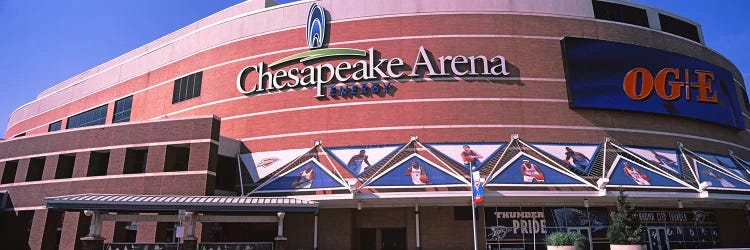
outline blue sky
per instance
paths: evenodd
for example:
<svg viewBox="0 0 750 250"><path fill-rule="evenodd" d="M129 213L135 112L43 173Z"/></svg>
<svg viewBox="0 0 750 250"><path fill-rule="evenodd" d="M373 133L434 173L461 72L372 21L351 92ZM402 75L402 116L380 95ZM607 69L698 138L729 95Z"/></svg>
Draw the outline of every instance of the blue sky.
<svg viewBox="0 0 750 250"><path fill-rule="evenodd" d="M241 0L212 0L196 1L174 0L106 0L67 0L45 1L0 0L0 138L4 133L10 113L18 107L32 100L43 90L198 20L220 10L241 2ZM738 0L727 0L712 2L693 0L639 0L635 2L665 10L694 20L702 25L706 45L727 57L738 66L746 78L750 76L750 24L745 18L750 7L750 1Z"/></svg>

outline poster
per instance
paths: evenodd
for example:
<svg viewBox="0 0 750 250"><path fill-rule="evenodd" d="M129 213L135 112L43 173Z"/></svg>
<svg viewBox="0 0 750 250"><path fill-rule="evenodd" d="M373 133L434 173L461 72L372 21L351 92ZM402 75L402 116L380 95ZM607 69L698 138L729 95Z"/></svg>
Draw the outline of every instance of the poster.
<svg viewBox="0 0 750 250"><path fill-rule="evenodd" d="M476 169L480 168L496 154L506 143L484 143L480 144L476 143L468 143L462 144L428 144L427 146L437 151L441 154L447 157L456 163L468 169L469 162L470 164L471 162L472 168Z"/></svg>
<svg viewBox="0 0 750 250"><path fill-rule="evenodd" d="M595 157L599 150L599 145L571 144L531 144L535 147L553 156L586 174L589 170Z"/></svg>
<svg viewBox="0 0 750 250"><path fill-rule="evenodd" d="M373 167L377 165L387 156L399 149L402 146L388 145L382 146L368 146L354 147L328 148L327 150L333 157L353 175L359 177Z"/></svg>

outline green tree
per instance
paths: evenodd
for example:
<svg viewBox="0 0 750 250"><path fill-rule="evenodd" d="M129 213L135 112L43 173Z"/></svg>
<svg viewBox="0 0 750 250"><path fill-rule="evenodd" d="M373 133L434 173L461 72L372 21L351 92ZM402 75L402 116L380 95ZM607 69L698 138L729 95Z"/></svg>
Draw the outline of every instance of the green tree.
<svg viewBox="0 0 750 250"><path fill-rule="evenodd" d="M620 191L617 201L617 211L612 213L611 212L612 224L607 234L607 236L611 243L617 245L641 245L643 241L641 237L643 229L636 217L636 206L628 201L628 196L624 194L623 190Z"/></svg>

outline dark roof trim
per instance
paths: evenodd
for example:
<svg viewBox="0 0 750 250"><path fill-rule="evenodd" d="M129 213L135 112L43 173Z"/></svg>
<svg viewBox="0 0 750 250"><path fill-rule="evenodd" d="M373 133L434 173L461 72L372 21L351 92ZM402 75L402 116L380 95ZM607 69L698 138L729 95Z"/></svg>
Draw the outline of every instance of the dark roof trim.
<svg viewBox="0 0 750 250"><path fill-rule="evenodd" d="M45 198L47 209L72 210L87 210L85 209L116 211L175 211L179 210L198 211L208 211L215 212L220 211L243 212L316 212L318 208L318 202L295 199L294 198L254 197L199 196L144 195L93 194L79 194L74 195Z"/></svg>

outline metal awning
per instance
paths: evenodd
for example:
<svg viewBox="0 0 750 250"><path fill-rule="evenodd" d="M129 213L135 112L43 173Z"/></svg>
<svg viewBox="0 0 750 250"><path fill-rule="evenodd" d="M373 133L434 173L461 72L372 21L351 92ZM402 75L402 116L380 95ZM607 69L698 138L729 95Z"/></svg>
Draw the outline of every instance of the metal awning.
<svg viewBox="0 0 750 250"><path fill-rule="evenodd" d="M48 209L70 210L87 210L132 211L174 211L179 210L215 212L225 211L244 212L316 212L318 208L318 202L289 198L261 197L204 196L155 195L102 194L79 194L73 195L44 198Z"/></svg>

